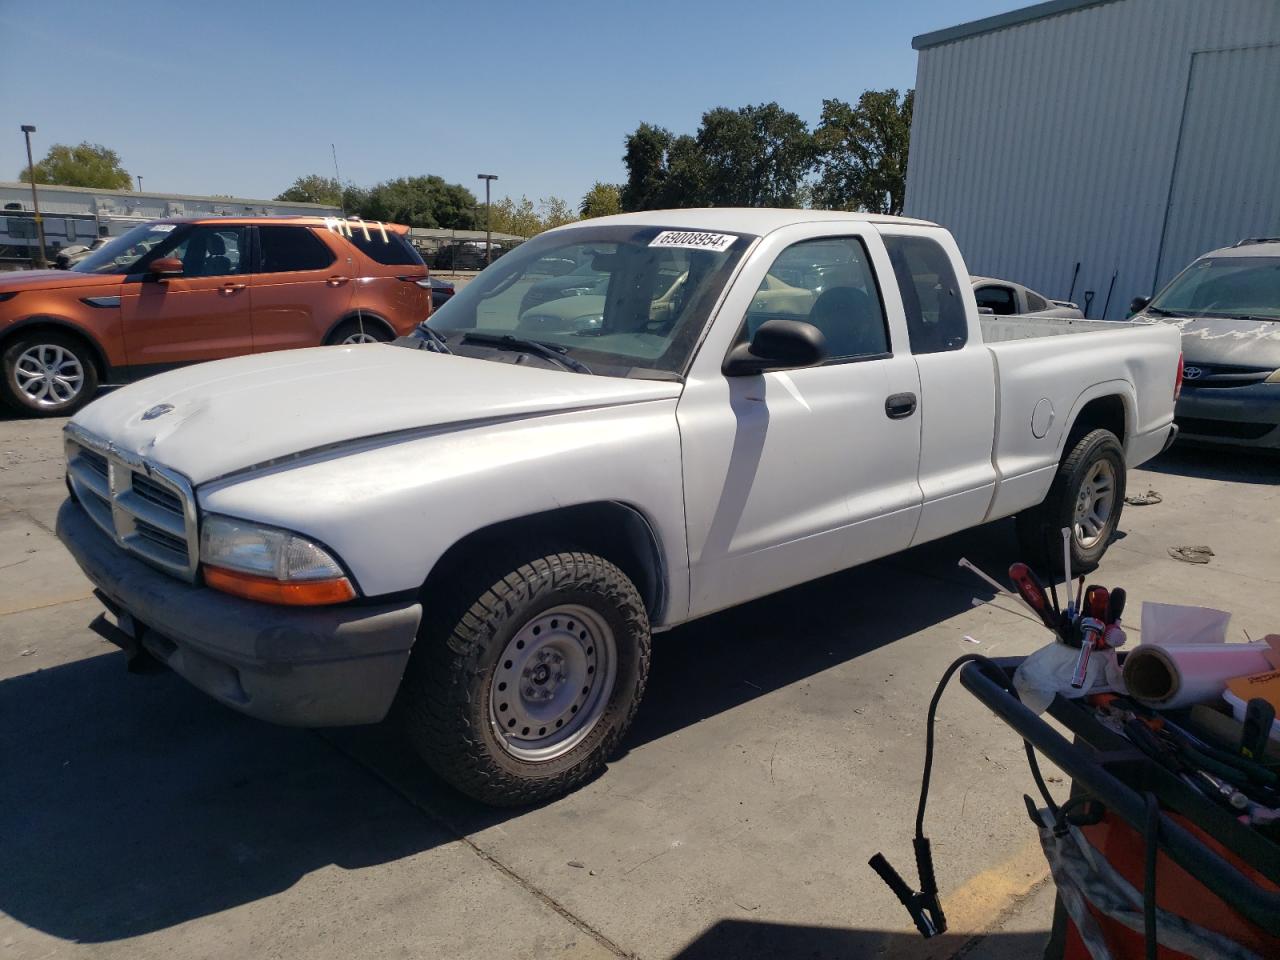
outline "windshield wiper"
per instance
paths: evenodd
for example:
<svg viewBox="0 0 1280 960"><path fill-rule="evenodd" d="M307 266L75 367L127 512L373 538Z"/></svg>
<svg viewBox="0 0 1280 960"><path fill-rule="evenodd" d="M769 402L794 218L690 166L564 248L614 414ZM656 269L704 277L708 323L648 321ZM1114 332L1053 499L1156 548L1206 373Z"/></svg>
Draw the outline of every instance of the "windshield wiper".
<svg viewBox="0 0 1280 960"><path fill-rule="evenodd" d="M450 354L451 352L448 346L446 338L438 331L432 328L424 321L419 327L419 331L424 335L424 343L430 344L423 348L439 353Z"/></svg>
<svg viewBox="0 0 1280 960"><path fill-rule="evenodd" d="M476 332L467 332L462 339L462 343L473 343L492 346L515 351L531 353L555 363L571 371L587 374L593 373L587 365L567 354L567 348L507 334L492 334Z"/></svg>
<svg viewBox="0 0 1280 960"><path fill-rule="evenodd" d="M1148 305L1146 308L1147 311L1163 316L1179 318L1185 318L1191 315L1182 312L1169 310L1154 306Z"/></svg>

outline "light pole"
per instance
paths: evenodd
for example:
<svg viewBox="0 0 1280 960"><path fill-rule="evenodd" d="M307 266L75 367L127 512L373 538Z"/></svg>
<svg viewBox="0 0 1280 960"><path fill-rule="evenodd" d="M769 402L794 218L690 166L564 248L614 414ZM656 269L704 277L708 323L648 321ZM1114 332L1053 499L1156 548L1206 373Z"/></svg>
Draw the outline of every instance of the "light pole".
<svg viewBox="0 0 1280 960"><path fill-rule="evenodd" d="M498 179L497 175L489 174L479 174L478 179L485 180L486 188L486 265L491 264L491 241L490 190L491 182Z"/></svg>
<svg viewBox="0 0 1280 960"><path fill-rule="evenodd" d="M38 248L35 260L37 268L45 269L48 265L45 254L45 238L42 219L39 209L36 183L31 143L31 134L37 131L35 126L23 124L21 129L25 137L33 202L34 218L37 228Z"/></svg>
<svg viewBox="0 0 1280 960"><path fill-rule="evenodd" d="M143 179L141 175L136 175L137 183L137 188L140 193L142 190L142 181Z"/></svg>

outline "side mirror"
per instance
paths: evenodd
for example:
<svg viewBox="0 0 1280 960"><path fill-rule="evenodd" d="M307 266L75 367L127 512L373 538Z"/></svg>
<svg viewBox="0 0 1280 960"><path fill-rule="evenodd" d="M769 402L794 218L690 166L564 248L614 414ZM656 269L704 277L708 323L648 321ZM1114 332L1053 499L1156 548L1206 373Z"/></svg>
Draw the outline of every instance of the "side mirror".
<svg viewBox="0 0 1280 960"><path fill-rule="evenodd" d="M1153 297L1145 296L1140 296L1134 298L1131 302L1129 308L1130 315L1135 314L1145 309L1150 303Z"/></svg>
<svg viewBox="0 0 1280 960"><path fill-rule="evenodd" d="M157 279L164 280L169 278L182 276L184 269L182 261L176 258L168 257L154 260L148 268L148 272Z"/></svg>
<svg viewBox="0 0 1280 960"><path fill-rule="evenodd" d="M767 369L782 367L791 368L813 366L823 361L827 353L824 334L815 326L805 321L774 319L765 322L756 332L749 343L739 345L733 348L726 359L721 371L727 376L743 376L759 374Z"/></svg>

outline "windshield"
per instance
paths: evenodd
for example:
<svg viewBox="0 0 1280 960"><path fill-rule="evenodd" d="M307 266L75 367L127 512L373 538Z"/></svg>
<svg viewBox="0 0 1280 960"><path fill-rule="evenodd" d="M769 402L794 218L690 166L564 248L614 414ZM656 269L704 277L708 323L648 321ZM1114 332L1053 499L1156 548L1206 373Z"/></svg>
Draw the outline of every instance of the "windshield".
<svg viewBox="0 0 1280 960"><path fill-rule="evenodd" d="M439 309L428 322L431 329L444 336L453 352L504 360L493 343L467 342L467 333L517 337L548 345L597 372L621 377L648 370L683 374L712 308L738 260L754 238L745 235L670 230L655 226L576 227L546 235L525 243L490 266Z"/></svg>
<svg viewBox="0 0 1280 960"><path fill-rule="evenodd" d="M141 225L110 241L71 267L71 271L94 274L130 274L152 250L173 237L174 231L183 225L169 223L154 222Z"/></svg>
<svg viewBox="0 0 1280 960"><path fill-rule="evenodd" d="M1177 315L1262 319L1273 320L1280 319L1280 257L1206 257L1195 262L1172 281L1148 306L1153 312Z"/></svg>

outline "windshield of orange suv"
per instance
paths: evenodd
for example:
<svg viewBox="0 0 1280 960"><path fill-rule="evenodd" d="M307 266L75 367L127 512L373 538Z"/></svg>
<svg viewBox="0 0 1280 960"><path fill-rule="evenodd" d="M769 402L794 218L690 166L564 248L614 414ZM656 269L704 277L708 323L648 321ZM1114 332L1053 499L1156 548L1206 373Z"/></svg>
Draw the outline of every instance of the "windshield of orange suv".
<svg viewBox="0 0 1280 960"><path fill-rule="evenodd" d="M743 234L628 225L573 228L536 237L496 261L440 308L415 337L443 340L450 352L508 362L538 362L612 376L683 375L714 305L739 260L754 238Z"/></svg>
<svg viewBox="0 0 1280 960"><path fill-rule="evenodd" d="M1239 256L1206 257L1196 261L1179 275L1152 300L1146 310L1160 316L1215 317L1272 321L1280 320L1280 257L1270 256L1245 257Z"/></svg>
<svg viewBox="0 0 1280 960"><path fill-rule="evenodd" d="M142 261L159 248L177 239L180 232L186 232L187 224L180 224L154 222L141 225L110 241L70 268L74 272L97 274L127 274L136 272Z"/></svg>

